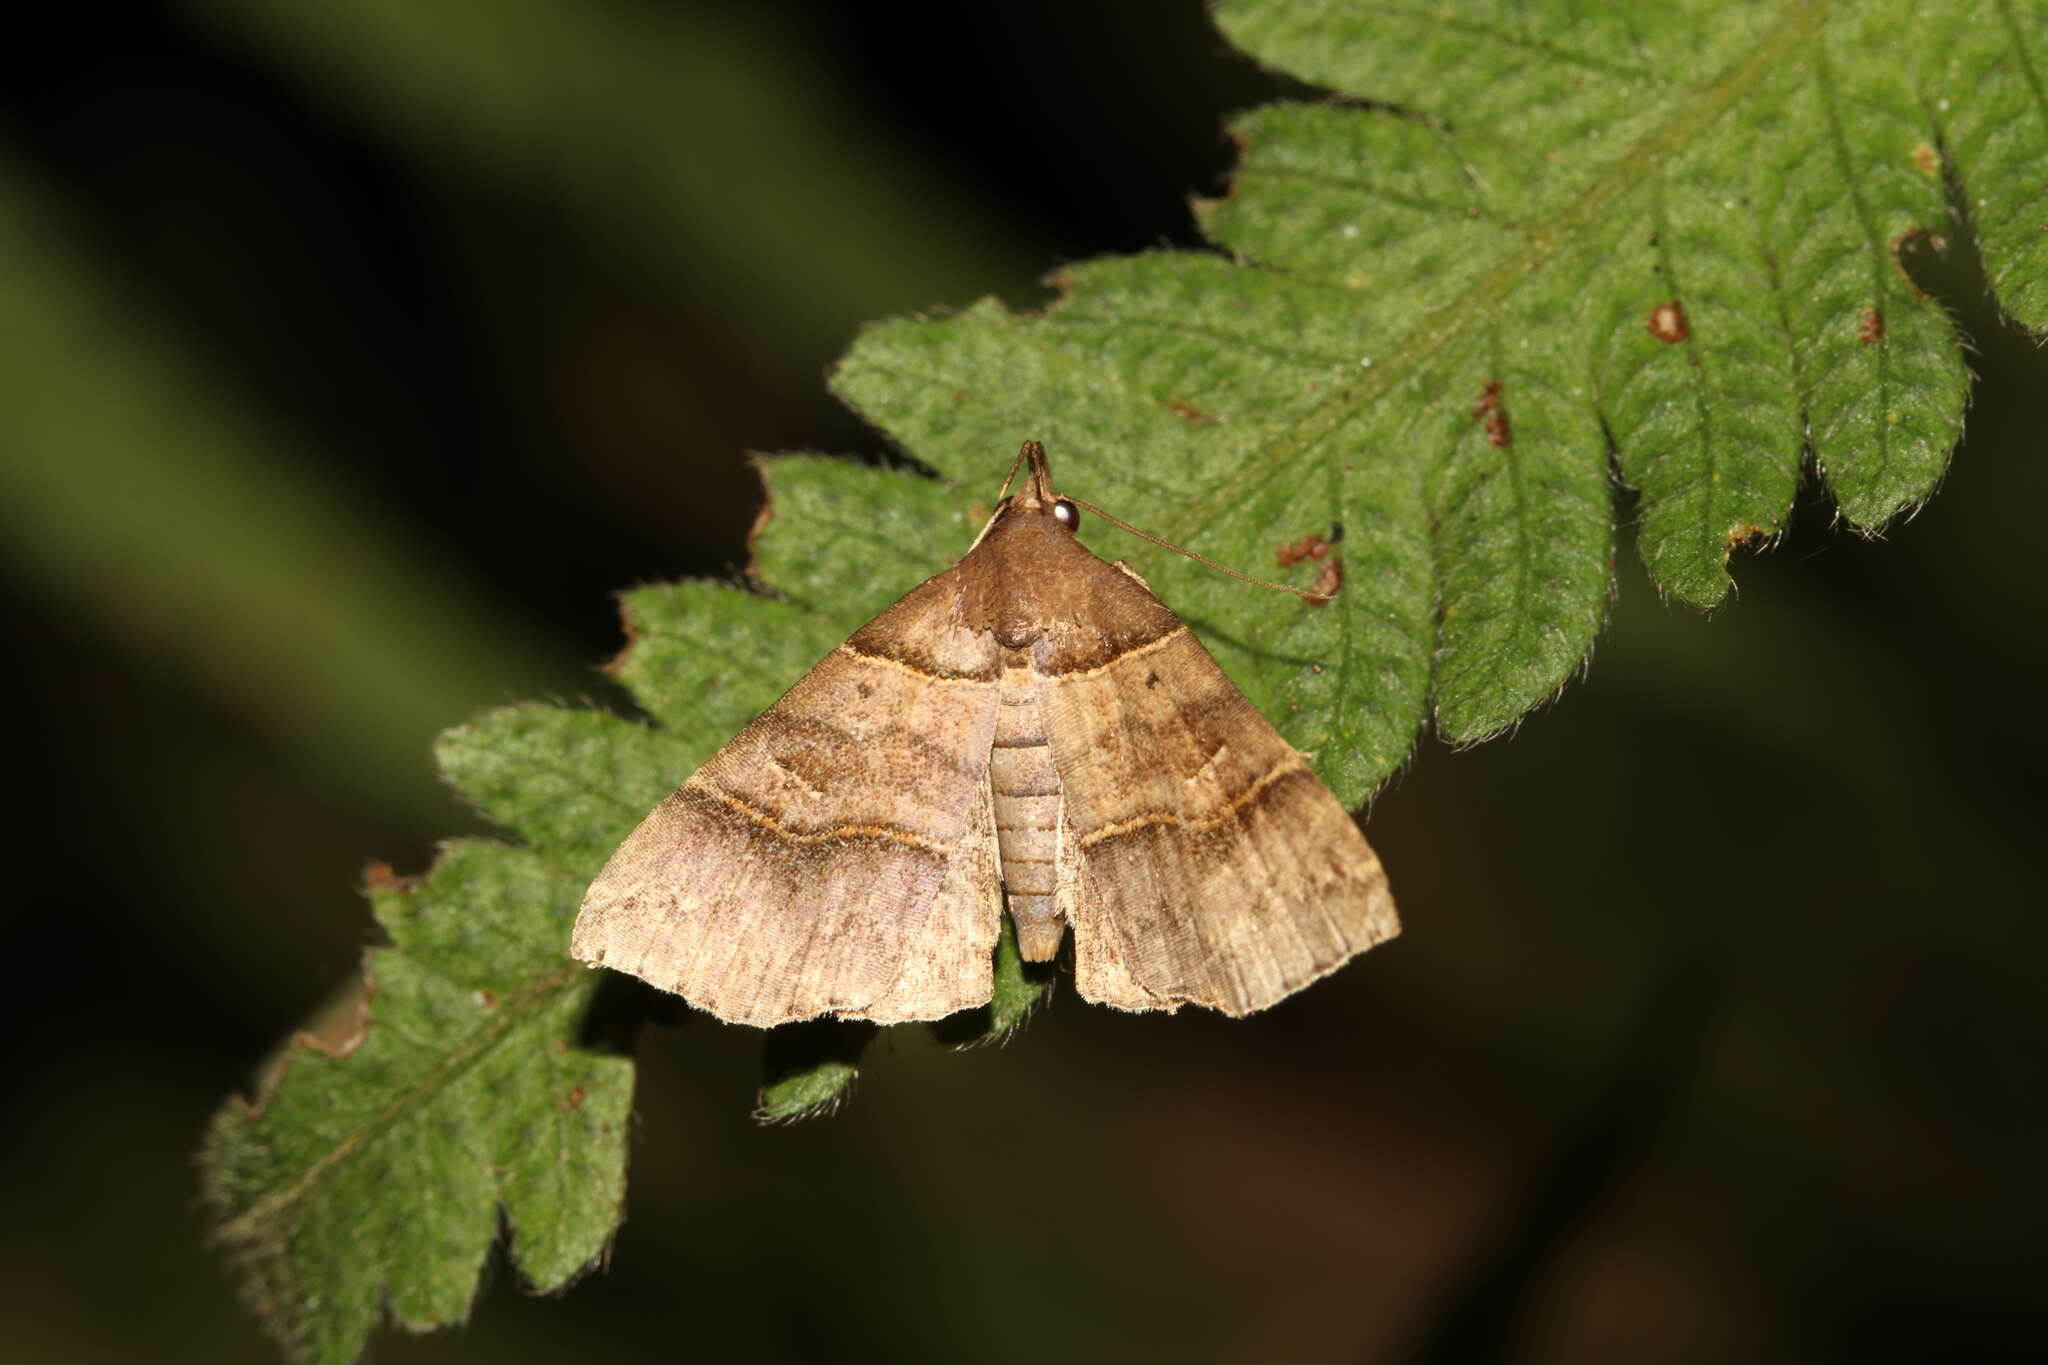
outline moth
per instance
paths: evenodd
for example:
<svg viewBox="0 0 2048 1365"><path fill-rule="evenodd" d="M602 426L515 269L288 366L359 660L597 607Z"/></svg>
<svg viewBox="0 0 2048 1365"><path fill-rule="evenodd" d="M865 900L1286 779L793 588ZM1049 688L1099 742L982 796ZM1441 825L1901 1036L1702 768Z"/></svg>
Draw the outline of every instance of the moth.
<svg viewBox="0 0 2048 1365"><path fill-rule="evenodd" d="M957 565L923 583L844 642L651 812L620 846L587 891L572 936L575 957L633 974L729 1022L765 1027L826 1014L885 1023L935 1019L990 1001L993 951L1006 907L1025 961L1051 961L1071 929L1077 990L1085 999L1136 1012L1196 1004L1238 1016L1267 1007L1399 931L1384 871L1350 814L1131 568L1099 559L1076 539L1081 508L1056 493L1042 445L1027 441L1017 459L1025 474Z"/></svg>

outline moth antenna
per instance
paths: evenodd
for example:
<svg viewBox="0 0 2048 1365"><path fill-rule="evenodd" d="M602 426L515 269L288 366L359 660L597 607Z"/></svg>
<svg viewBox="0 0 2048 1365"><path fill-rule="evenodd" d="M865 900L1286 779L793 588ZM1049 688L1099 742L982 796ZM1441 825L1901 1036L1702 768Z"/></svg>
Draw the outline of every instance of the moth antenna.
<svg viewBox="0 0 2048 1365"><path fill-rule="evenodd" d="M1028 441L1023 444L1008 471L999 492L998 504L1009 496L1016 474L1024 464L1033 447L1038 446L1038 442ZM1044 449L1039 446L1041 457Z"/></svg>
<svg viewBox="0 0 2048 1365"><path fill-rule="evenodd" d="M1287 584L1260 579L1243 573L1142 530L1080 499L1061 494L1070 502L1110 524L1141 539L1183 556L1230 577L1252 585L1291 593L1312 602L1325 603L1334 600L1334 594L1325 594Z"/></svg>

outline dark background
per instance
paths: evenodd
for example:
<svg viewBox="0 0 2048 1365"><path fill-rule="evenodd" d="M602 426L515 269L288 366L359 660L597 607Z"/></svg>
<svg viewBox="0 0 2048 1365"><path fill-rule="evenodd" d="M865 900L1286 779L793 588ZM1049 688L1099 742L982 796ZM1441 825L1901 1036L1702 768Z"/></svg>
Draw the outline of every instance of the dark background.
<svg viewBox="0 0 2048 1365"><path fill-rule="evenodd" d="M209 1112L351 975L371 925L355 889L370 859L423 869L437 839L480 828L430 771L434 731L509 698L610 696L594 664L616 650L615 588L736 567L759 493L743 452L811 448L874 457L884 444L825 394L821 373L865 320L997 295L1029 307L1062 261L1195 241L1185 197L1221 191L1233 156L1221 119L1289 88L1226 50L1195 3L965 7L938 28L892 6L443 3L390 54L347 40L350 8L221 0L74 12L0 50L1 604L16 666L9 767L25 800L6 824L15 987L0 1221L9 1354L33 1361L272 1360L204 1240L193 1155ZM1427 745L1371 816L1408 922L1402 940L1253 1021L1118 1016L1062 995L1008 1048L954 1056L910 1028L876 1045L853 1105L831 1121L765 1132L748 1123L758 1039L702 1023L643 1044L628 1216L608 1266L557 1301L526 1298L501 1270L462 1332L377 1342L379 1360L832 1359L1323 1361L1923 1360L2033 1355L2048 1323L2040 1240L2048 1209L2048 1057L2037 853L2047 772L2038 718L2043 355L1989 312L1963 252L1924 262L1976 342L1969 431L1941 494L1879 544L1833 533L1825 501L1806 497L1784 543L1738 561L1739 598L1712 618L1660 606L1623 534L1619 601L1588 675L1508 740L1463 753ZM292 8L345 16L329 29L271 21Z"/></svg>

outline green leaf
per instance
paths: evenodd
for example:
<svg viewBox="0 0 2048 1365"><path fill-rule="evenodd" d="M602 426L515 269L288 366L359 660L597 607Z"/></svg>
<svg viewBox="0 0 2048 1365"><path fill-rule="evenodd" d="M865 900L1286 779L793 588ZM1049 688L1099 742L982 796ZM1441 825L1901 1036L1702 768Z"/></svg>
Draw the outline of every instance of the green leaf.
<svg viewBox="0 0 2048 1365"><path fill-rule="evenodd" d="M987 303L951 319L872 328L838 369L837 389L919 458L966 488L981 488L1022 435L1046 439L1065 487L1214 558L1256 570L1283 543L1342 521L1346 590L1327 610L1288 610L1151 548L1120 545L1348 801L1359 801L1402 760L1426 713L1450 740L1483 739L1555 692L1583 659L1602 619L1611 579L1608 445L1640 497L1638 541L1662 588L1702 607L1725 597L1731 548L1782 529L1808 450L1849 523L1870 531L1931 494L1959 431L1966 370L1945 315L1900 273L1894 244L1948 223L1936 147L1971 194L1984 251L2010 309L2038 325L2048 256L2036 219L2048 163L2040 33L2011 8L1897 3L1599 8L1489 4L1421 7L1241 0L1218 9L1225 32L1262 61L1376 106L1293 103L1254 111L1236 124L1245 159L1230 197L1202 208L1204 226L1232 257L1172 251L1086 265L1063 276L1064 300L1030 317ZM1489 393L1505 424L1485 421Z"/></svg>
<svg viewBox="0 0 2048 1365"><path fill-rule="evenodd" d="M631 1097L631 1063L583 1050L576 1039L597 975L565 960L561 949L583 885L530 853L486 841L452 844L424 882L380 878L372 888L373 905L396 947L371 953L365 972L370 1000L355 1036L336 1049L295 1041L257 1104L231 1101L215 1119L205 1149L209 1198L219 1219L218 1235L241 1265L250 1303L294 1358L327 1363L353 1360L383 1313L412 1330L463 1321L503 1213L513 1261L535 1289L559 1289L598 1257L618 1220L623 1190L624 1135Z"/></svg>
<svg viewBox="0 0 2048 1365"><path fill-rule="evenodd" d="M994 961L994 990L981 1036L967 1041L968 1046L1005 1042L1022 1027L1028 1018L1051 994L1053 977L1050 965L1023 962L1016 943L1014 925L1005 918Z"/></svg>
<svg viewBox="0 0 2048 1365"><path fill-rule="evenodd" d="M827 1116L844 1103L857 1079L859 1056L879 1030L872 1024L826 1018L769 1029L763 1048L763 1080L752 1116L762 1124L780 1124Z"/></svg>
<svg viewBox="0 0 2048 1365"><path fill-rule="evenodd" d="M958 1048L968 1048L1008 1042L1052 993L1055 971L1052 963L1025 963L1018 952L1013 922L1004 917L993 963L993 990L990 1002L980 1009L967 1011L932 1026L939 1039Z"/></svg>
<svg viewBox="0 0 2048 1365"><path fill-rule="evenodd" d="M698 761L675 736L600 712L534 704L497 709L443 735L435 753L443 773L485 814L542 850L563 870L589 881L618 842L652 806L689 775Z"/></svg>

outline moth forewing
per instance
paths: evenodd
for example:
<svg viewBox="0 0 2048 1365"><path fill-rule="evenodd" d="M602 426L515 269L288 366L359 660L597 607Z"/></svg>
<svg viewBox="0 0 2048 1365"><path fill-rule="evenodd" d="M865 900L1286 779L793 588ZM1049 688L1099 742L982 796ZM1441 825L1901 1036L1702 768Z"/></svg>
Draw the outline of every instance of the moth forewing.
<svg viewBox="0 0 2048 1365"><path fill-rule="evenodd" d="M918 933L909 940L898 975L883 993L860 1009L840 1010L841 1015L886 1024L935 1019L989 1002L993 988L992 956L1000 933L1001 876L994 831L993 804L985 787L970 826L951 852L946 875Z"/></svg>
<svg viewBox="0 0 2048 1365"><path fill-rule="evenodd" d="M1104 1002L1135 1009L1188 1001L1237 1015L1266 1007L1397 931L1383 871L1361 833L1301 757L1252 707L1185 627L1117 652L1050 651L1043 692L1046 726L1088 888L1074 932L1083 952L1091 935L1109 935L1137 998L1104 997ZM1102 564L1093 575L1103 608L1129 593L1157 600L1132 578Z"/></svg>
<svg viewBox="0 0 2048 1365"><path fill-rule="evenodd" d="M998 910L992 898L979 906L973 880L989 849L987 761L995 720L995 649L950 638L943 628L958 606L962 584L943 575L920 587L841 646L663 802L616 851L585 896L571 947L577 957L629 972L729 1021L765 1026L825 1014L929 1020L987 999Z"/></svg>

